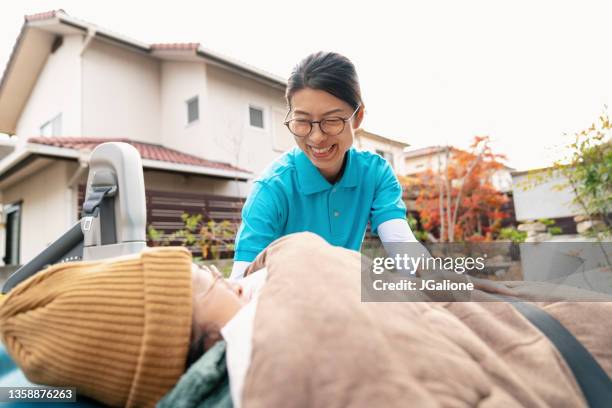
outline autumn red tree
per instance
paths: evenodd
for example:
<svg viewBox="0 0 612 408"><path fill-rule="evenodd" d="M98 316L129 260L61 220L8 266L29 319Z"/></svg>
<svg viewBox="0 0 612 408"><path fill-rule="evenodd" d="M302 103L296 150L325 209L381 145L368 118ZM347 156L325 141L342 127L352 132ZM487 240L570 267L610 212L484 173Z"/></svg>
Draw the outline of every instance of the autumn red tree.
<svg viewBox="0 0 612 408"><path fill-rule="evenodd" d="M476 136L468 151L447 147L443 149L433 167L417 175L405 188L417 190L416 206L421 222L422 228L441 241L453 242L458 241L492 240L495 233L500 229L502 221L509 216L502 211L502 207L508 200L507 196L493 187L492 180L493 175L505 166L500 162L507 158L503 155L493 153L489 145L489 136Z"/></svg>

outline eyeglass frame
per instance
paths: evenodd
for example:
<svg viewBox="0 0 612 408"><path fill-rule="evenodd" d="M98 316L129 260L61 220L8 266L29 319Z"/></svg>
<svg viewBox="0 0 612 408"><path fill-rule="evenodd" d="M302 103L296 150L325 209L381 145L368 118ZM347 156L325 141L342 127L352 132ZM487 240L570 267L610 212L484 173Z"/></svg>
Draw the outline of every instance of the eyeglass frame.
<svg viewBox="0 0 612 408"><path fill-rule="evenodd" d="M209 268L207 266L208 271L213 275L213 280L209 287L202 293L198 294L196 298L197 303L198 302L200 301L204 298L211 292L214 287L216 283L224 278L223 276L214 265L210 265L212 266Z"/></svg>
<svg viewBox="0 0 612 408"><path fill-rule="evenodd" d="M317 123L321 132L327 136L336 136L343 132L346 126L346 123L351 120L360 109L362 105L358 105L355 111L347 118L338 117L326 118L316 121L311 121L304 119L295 119L285 120L284 125L287 127L291 134L298 138L302 139L307 137L311 135L314 128L313 124ZM331 118L335 119L339 119L343 121L343 127L338 133L334 134L330 134L324 131L320 123ZM303 136L297 135L290 130L289 123L295 120L301 120L305 122L309 122L310 130L307 134ZM288 117L292 109L290 108L286 115L285 119Z"/></svg>
<svg viewBox="0 0 612 408"><path fill-rule="evenodd" d="M192 329L191 333L190 342L186 363L186 367L190 366L198 360L204 353L204 332ZM223 276L213 264L210 268L206 267L206 268L213 276L213 280L208 288L202 293L195 298L195 302L199 302L211 293L217 282L223 279ZM192 327L195 327L195 314L193 314Z"/></svg>

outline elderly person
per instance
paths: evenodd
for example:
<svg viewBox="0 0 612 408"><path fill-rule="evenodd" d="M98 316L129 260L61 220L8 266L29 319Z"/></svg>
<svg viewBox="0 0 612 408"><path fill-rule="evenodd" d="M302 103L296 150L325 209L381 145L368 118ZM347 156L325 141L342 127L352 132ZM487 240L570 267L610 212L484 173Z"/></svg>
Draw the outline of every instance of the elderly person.
<svg viewBox="0 0 612 408"><path fill-rule="evenodd" d="M210 346L209 340L218 337L215 333L229 321L244 303L241 288L216 278L218 272L193 266L190 253L185 248L156 248L146 250L138 255L93 262L66 263L53 266L15 287L4 300L0 309L0 327L3 342L12 357L31 381L41 384L77 387L77 392L111 406L152 406L171 389L185 371L189 350L203 350L196 343L200 341Z"/></svg>

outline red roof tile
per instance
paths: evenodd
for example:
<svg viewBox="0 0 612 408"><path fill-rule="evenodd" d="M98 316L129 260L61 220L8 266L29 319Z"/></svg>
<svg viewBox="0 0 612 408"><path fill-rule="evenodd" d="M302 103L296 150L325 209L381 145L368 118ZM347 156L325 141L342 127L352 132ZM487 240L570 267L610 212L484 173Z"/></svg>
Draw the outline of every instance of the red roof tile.
<svg viewBox="0 0 612 408"><path fill-rule="evenodd" d="M57 12L61 12L60 11L65 13L63 9L59 9L57 10L53 10L45 12L37 13L29 15L25 15L24 18L27 21L43 20L53 18L55 17Z"/></svg>
<svg viewBox="0 0 612 408"><path fill-rule="evenodd" d="M107 142L125 142L135 147L138 151L143 159L153 160L172 163L204 167L232 171L251 172L234 166L228 163L213 161L205 159L169 148L160 145L134 141L124 138L103 138L81 137L33 137L28 139L28 143L33 143L77 150L84 150L91 151L99 144Z"/></svg>
<svg viewBox="0 0 612 408"><path fill-rule="evenodd" d="M196 42L197 43L154 43L150 44L152 50L197 50L201 44Z"/></svg>

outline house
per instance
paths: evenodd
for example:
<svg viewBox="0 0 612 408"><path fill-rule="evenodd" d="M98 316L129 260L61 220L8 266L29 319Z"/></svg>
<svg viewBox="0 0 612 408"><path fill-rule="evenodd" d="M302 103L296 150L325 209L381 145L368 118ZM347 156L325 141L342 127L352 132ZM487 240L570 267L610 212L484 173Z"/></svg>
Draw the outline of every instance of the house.
<svg viewBox="0 0 612 408"><path fill-rule="evenodd" d="M517 222L524 223L541 219L548 219L554 221L556 226L560 227L563 234L577 234L577 224L574 217L579 217L585 212L574 201L575 196L566 177L560 171L554 171L550 168L540 168L524 171L515 171L511 173L515 212Z"/></svg>
<svg viewBox="0 0 612 408"><path fill-rule="evenodd" d="M443 172L446 167L446 146L430 146L406 151L403 158L404 162L404 171L403 175L408 176L413 176L424 171L429 170L436 172L439 170ZM512 191L512 178L510 172L515 169L504 165L504 167L497 171L492 175L491 182L496 189L502 192L508 193ZM452 158L455 153L462 150L449 145L449 158Z"/></svg>
<svg viewBox="0 0 612 408"><path fill-rule="evenodd" d="M354 146L359 149L366 150L379 154L386 159L394 170L396 174L404 174L404 163L403 159L404 151L409 145L409 144L373 133L360 128L355 131L355 135Z"/></svg>
<svg viewBox="0 0 612 408"><path fill-rule="evenodd" d="M239 221L241 207L255 177L274 159L295 145L293 137L283 124L286 113L284 94L287 81L272 74L219 54L196 43L144 43L71 16L61 10L26 16L0 83L0 132L12 136L0 140L0 198L2 205L2 224L0 228L0 254L7 265L26 263L78 220L88 169L88 155L95 146L106 141L122 141L132 144L142 155L147 199L147 221L156 229L170 232L182 227L181 213L204 214L207 219Z"/></svg>
<svg viewBox="0 0 612 408"><path fill-rule="evenodd" d="M135 146L143 158L147 199L153 198L150 221L158 228L180 228L180 214L185 210L213 212L219 217L236 217L241 205L240 199L248 194L251 179L271 161L293 144L293 138L281 122L285 114L284 79L217 54L195 43L179 44L146 44L70 16L61 10L26 16L0 83L0 132L12 135L14 150L0 162L0 187L4 224L2 242L5 264L25 263L43 249L78 219L78 207L87 175L87 156L96 145L105 141L125 141ZM185 208L185 202L200 201L191 208Z"/></svg>

